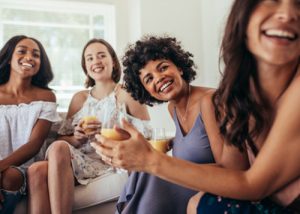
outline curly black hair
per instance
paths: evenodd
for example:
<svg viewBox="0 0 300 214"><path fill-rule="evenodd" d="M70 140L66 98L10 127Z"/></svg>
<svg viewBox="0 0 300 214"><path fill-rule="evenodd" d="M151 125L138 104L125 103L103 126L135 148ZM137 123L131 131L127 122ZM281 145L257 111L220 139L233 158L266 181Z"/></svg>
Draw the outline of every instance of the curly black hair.
<svg viewBox="0 0 300 214"><path fill-rule="evenodd" d="M135 43L136 44L129 45L122 60L124 68L124 87L131 95L134 99L138 101L142 104L146 104L152 107L154 103L155 104L163 103L164 101L152 97L149 93L144 87L140 79L140 70L144 68L149 61L163 59L172 61L183 73L182 78L188 83L195 79L196 75L196 65L192 59L193 55L189 52L183 50L180 43L174 38L166 36L159 37L153 36L145 36L140 40Z"/></svg>

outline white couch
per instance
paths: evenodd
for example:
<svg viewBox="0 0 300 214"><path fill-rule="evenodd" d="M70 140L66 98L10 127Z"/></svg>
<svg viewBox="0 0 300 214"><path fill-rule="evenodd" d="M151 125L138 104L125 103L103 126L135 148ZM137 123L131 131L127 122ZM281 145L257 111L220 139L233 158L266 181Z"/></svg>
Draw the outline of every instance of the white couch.
<svg viewBox="0 0 300 214"><path fill-rule="evenodd" d="M75 187L73 213L76 214L93 214L91 213L108 214L115 213L115 205L120 193L124 186L127 180L128 176L126 172L121 173L119 172L117 173L113 172L103 177L95 180L91 183L85 186L80 185ZM57 131L60 126L60 123L56 123L52 125L51 130L43 148L39 154L38 159L42 159L42 158L48 145L54 141L57 135ZM17 206L15 210L14 214L26 214L27 206L27 200L25 197ZM65 113L60 116L64 117Z"/></svg>

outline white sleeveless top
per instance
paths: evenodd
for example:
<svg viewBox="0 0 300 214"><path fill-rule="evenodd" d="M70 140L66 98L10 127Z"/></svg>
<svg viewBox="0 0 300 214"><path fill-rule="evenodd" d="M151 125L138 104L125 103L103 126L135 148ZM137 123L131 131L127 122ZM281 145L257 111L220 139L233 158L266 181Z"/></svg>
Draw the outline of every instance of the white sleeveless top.
<svg viewBox="0 0 300 214"><path fill-rule="evenodd" d="M71 155L71 161L74 177L75 175L76 179L80 184L85 185L91 182L95 179L99 179L99 177L106 176L107 174L114 173L114 169L110 166L104 163L94 149L91 147L89 142L85 143L80 148L76 148L66 142L69 147ZM75 125L85 116L90 115L97 115L100 121L102 121L106 114L113 120L118 112L115 90L112 93L100 100L99 100L91 96L91 89L88 96L81 109L70 118L64 120L58 132L61 135L69 135L73 134ZM151 128L148 121L141 120L132 116L128 115L127 118L139 131L147 137L151 135Z"/></svg>
<svg viewBox="0 0 300 214"><path fill-rule="evenodd" d="M33 128L36 123L38 119L42 119L47 120L53 122L57 122L61 120L57 112L56 113L57 104L53 102L39 101L34 101L28 104L23 103L16 105L0 105L0 147L1 145L0 154L0 159L6 158L8 156L13 152L28 142ZM33 162L33 158L28 161L21 166L27 167Z"/></svg>

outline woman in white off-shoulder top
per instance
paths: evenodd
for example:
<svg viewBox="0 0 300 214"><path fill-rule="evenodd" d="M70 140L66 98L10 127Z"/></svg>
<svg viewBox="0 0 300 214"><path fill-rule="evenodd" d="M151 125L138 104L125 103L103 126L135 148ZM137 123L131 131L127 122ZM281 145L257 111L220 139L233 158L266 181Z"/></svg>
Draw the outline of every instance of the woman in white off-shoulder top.
<svg viewBox="0 0 300 214"><path fill-rule="evenodd" d="M52 80L53 76L49 60L41 43L35 39L21 35L12 37L4 46L1 50L0 55L0 144L1 148L0 153L0 213L13 213L16 204L27 191L26 174L27 168L33 161L35 156L40 150L49 131L52 122L59 120L56 110L55 96L52 91L48 88L48 83Z"/></svg>

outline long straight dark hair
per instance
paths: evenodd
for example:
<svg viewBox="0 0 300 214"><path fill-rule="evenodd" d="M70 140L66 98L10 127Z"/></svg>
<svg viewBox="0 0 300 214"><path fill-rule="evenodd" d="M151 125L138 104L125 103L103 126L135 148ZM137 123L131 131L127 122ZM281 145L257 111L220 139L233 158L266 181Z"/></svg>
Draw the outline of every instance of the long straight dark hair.
<svg viewBox="0 0 300 214"><path fill-rule="evenodd" d="M258 0L236 0L231 9L225 29L224 35L221 46L221 55L220 59L223 59L225 67L220 84L213 97L213 101L216 117L219 124L220 131L227 141L237 147L242 151L245 149L246 142L255 154L257 154L257 149L254 144L254 139L262 130L270 125L270 112L271 107L262 91L258 81L256 60L247 48L246 39L246 33L249 20L252 13L255 8L260 1ZM256 92L255 98L250 89L251 80ZM249 120L254 118L254 125L249 128Z"/></svg>

